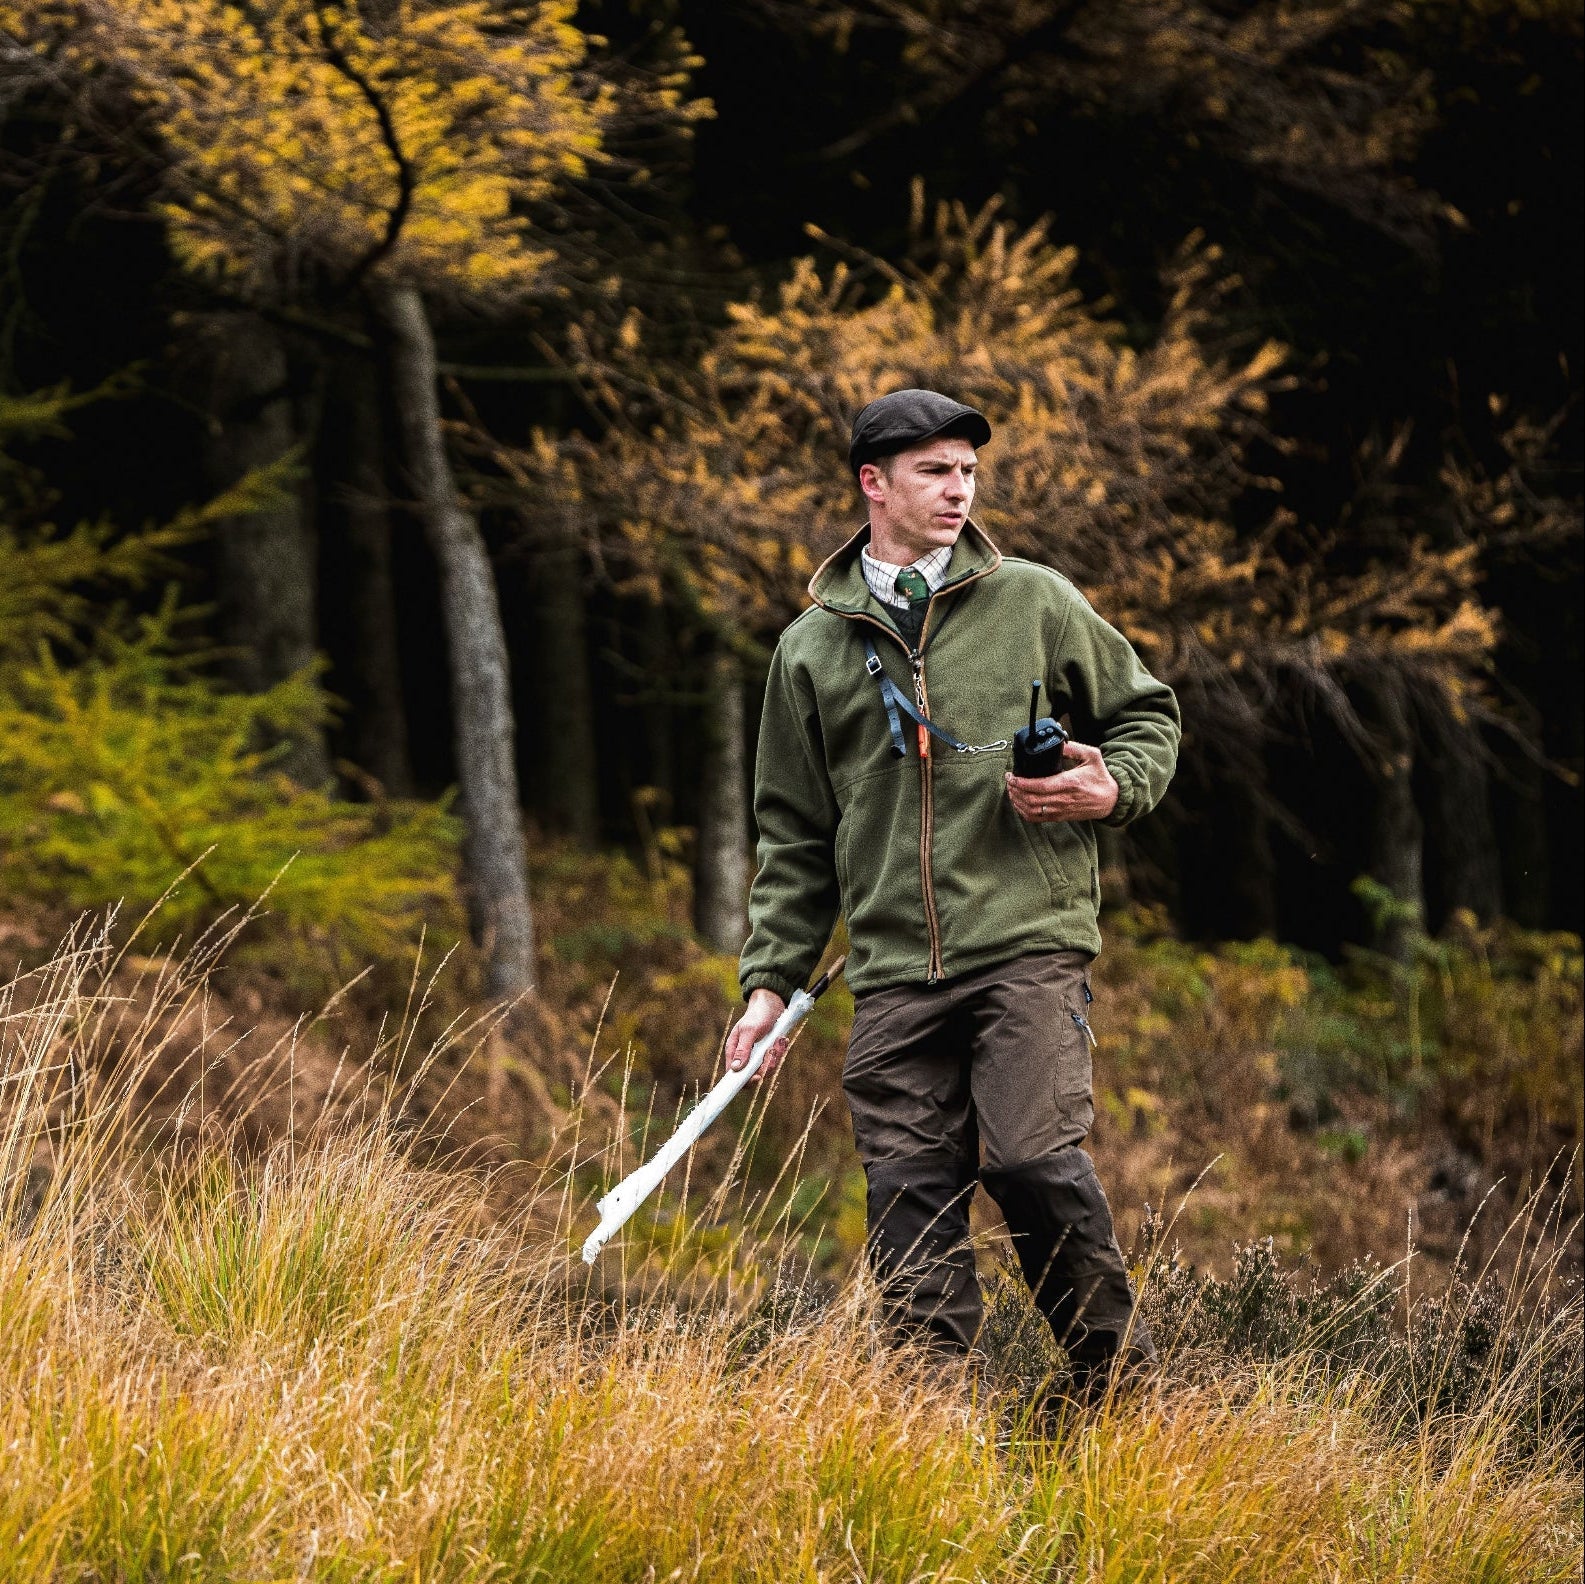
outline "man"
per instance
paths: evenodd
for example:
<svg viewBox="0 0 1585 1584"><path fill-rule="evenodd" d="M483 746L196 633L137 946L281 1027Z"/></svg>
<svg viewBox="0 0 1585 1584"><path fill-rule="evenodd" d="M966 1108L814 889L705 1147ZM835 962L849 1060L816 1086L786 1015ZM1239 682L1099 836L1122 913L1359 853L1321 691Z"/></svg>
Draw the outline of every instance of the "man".
<svg viewBox="0 0 1585 1584"><path fill-rule="evenodd" d="M930 390L901 390L869 403L854 421L849 461L870 509L869 523L818 570L809 587L814 604L782 633L769 673L756 770L759 869L750 896L751 934L739 970L748 1010L727 1039L728 1064L739 1067L822 956L839 909L848 921L855 1020L842 1078L866 1175L870 1257L896 1325L955 1353L971 1349L983 1315L969 1238L968 1200L978 1180L1001 1208L1035 1300L1068 1352L1082 1391L1102 1388L1125 1348L1132 1363L1154 1358L1091 1160L1080 1147L1093 1121L1088 965L1099 948L1095 821L1121 827L1158 803L1174 769L1180 724L1175 698L1062 575L1031 562L1004 558L970 519L977 452L992 436L981 413ZM1061 773L1037 780L1012 775L1009 739L1027 714L1031 678L1040 678L1051 714L1070 716L1074 735ZM899 712L884 679L948 740Z"/></svg>

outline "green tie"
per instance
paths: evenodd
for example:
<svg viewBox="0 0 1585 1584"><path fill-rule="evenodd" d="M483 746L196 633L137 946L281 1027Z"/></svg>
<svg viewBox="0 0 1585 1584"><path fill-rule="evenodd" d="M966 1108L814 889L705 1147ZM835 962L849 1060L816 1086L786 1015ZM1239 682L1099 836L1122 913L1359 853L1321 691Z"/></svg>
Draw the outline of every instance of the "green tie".
<svg viewBox="0 0 1585 1584"><path fill-rule="evenodd" d="M907 598L911 607L917 607L927 602L931 596L930 587L922 574L911 566L900 571L895 581L896 590Z"/></svg>

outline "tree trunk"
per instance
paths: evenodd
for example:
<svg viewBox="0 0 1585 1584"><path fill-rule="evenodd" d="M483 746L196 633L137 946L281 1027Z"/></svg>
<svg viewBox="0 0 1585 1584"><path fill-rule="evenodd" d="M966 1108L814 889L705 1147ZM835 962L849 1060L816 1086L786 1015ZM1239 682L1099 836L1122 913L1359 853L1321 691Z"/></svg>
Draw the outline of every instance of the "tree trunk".
<svg viewBox="0 0 1585 1584"><path fill-rule="evenodd" d="M514 728L508 660L494 575L479 524L461 504L446 451L438 400L434 338L420 292L410 285L382 288L375 303L390 337L391 385L403 432L406 472L425 531L439 566L441 599L450 663L461 815L464 822L470 925L487 958L487 991L492 996L511 997L533 988L533 937L521 809L514 759Z"/></svg>
<svg viewBox="0 0 1585 1584"><path fill-rule="evenodd" d="M706 747L701 773L700 807L695 869L694 926L715 952L736 955L748 936L747 903L749 869L742 668L736 656L724 648L711 655Z"/></svg>
<svg viewBox="0 0 1585 1584"><path fill-rule="evenodd" d="M1489 776L1485 748L1478 726L1455 721L1448 709L1437 710L1432 738L1433 833L1440 862L1433 865L1433 873L1439 875L1442 906L1448 914L1461 908L1488 922L1501 912L1501 868L1491 808Z"/></svg>
<svg viewBox="0 0 1585 1584"><path fill-rule="evenodd" d="M235 650L230 669L238 687L260 693L313 663L316 651L316 550L299 491L287 488L272 507L220 522L215 534L218 614L226 643ZM217 426L208 461L216 487L227 488L251 471L281 461L297 443L286 350L278 332L255 314L240 313L217 316L208 324L215 341L210 402ZM330 766L323 733L312 727L293 739L284 767L295 780L317 787L330 778Z"/></svg>
<svg viewBox="0 0 1585 1584"><path fill-rule="evenodd" d="M534 755L536 803L557 827L591 846L598 837L599 817L594 711L588 665L581 555L576 545L545 545L530 558L530 567L538 736Z"/></svg>
<svg viewBox="0 0 1585 1584"><path fill-rule="evenodd" d="M1370 875L1391 894L1394 905L1377 927L1376 948L1401 961L1408 958L1414 936L1424 930L1423 823L1413 795L1414 739L1406 689L1401 679L1388 674L1371 689L1372 727L1377 743L1374 773L1378 792L1372 825Z"/></svg>
<svg viewBox="0 0 1585 1584"><path fill-rule="evenodd" d="M380 393L373 364L361 358L349 359L345 392L346 470L344 504L352 652L348 692L351 709L350 750L353 761L376 778L390 796L410 796L413 782L400 669Z"/></svg>

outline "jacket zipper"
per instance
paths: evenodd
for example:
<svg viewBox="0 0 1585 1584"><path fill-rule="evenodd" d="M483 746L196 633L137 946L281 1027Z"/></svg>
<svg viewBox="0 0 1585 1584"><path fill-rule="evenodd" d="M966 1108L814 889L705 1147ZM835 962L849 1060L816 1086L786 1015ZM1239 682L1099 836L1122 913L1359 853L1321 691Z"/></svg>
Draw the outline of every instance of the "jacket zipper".
<svg viewBox="0 0 1585 1584"><path fill-rule="evenodd" d="M920 861L921 881L929 944L927 984L934 985L944 977L939 918L936 906L931 858L933 845L933 787L932 764L927 730L916 724L919 752L921 783ZM916 706L922 715L930 716L924 669L923 652L935 598L943 593L952 592L990 571L993 567L971 573L936 591L931 596L915 647L910 648L894 628L862 613L841 613L879 628L903 647L908 656L912 674Z"/></svg>
<svg viewBox="0 0 1585 1584"><path fill-rule="evenodd" d="M927 983L933 985L944 977L941 949L941 934L933 881L933 760L930 752L929 733L920 725L917 729L919 745L921 788L921 822L920 855L922 890L930 949ZM934 600L932 595L914 648L910 654L916 706L927 719L931 717L924 671L923 647Z"/></svg>

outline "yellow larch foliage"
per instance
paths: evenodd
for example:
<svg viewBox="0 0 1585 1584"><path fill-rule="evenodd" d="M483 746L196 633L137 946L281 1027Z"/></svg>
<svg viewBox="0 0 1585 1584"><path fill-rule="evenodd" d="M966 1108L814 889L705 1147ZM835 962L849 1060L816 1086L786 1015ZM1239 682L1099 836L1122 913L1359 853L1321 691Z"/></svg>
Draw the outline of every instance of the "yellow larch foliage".
<svg viewBox="0 0 1585 1584"><path fill-rule="evenodd" d="M1153 340L1138 346L1074 285L1075 250L1055 244L1044 224L1018 231L991 204L977 213L946 203L929 216L916 200L916 258L901 270L875 259L825 269L805 257L773 298L736 303L706 353L684 374L639 368L630 349L589 347L584 370L614 420L603 440L538 441L535 464L579 505L605 559L645 583L663 566L694 583L699 600L729 626L767 638L805 604L804 585L819 560L863 523L863 506L844 462L851 418L872 397L906 385L936 388L983 409L993 424L974 515L1002 549L1067 571L1169 682L1203 692L1264 692L1278 671L1324 673L1394 661L1457 693L1479 675L1496 637L1494 618L1477 600L1478 565L1472 544L1446 552L1411 543L1397 560L1342 574L1329 569L1329 546L1273 508L1263 531L1238 533L1232 524L1234 503L1269 482L1254 477L1245 456L1263 429L1270 395L1284 384L1282 346L1227 347L1218 310L1229 289L1216 250L1190 238L1170 269L1167 307ZM630 392L647 382L663 399L636 407Z"/></svg>
<svg viewBox="0 0 1585 1584"><path fill-rule="evenodd" d="M162 171L160 204L178 255L188 268L257 291L291 291L310 277L398 280L483 300L518 294L537 280L546 256L529 237L524 207L583 171L599 150L617 96L585 68L590 41L575 24L576 0L519 5L499 0L279 0L247 6L221 0L0 0L0 26L53 60L99 122L113 121ZM669 105L680 103L678 82L655 90Z"/></svg>

